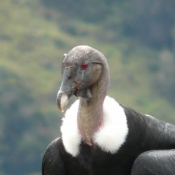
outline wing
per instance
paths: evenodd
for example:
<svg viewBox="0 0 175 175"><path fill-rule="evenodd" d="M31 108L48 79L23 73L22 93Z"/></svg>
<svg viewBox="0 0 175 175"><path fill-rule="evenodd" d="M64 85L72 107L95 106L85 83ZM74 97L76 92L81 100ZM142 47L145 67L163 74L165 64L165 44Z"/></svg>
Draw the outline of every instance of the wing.
<svg viewBox="0 0 175 175"><path fill-rule="evenodd" d="M127 121L129 130L128 139L127 141L131 141L132 144L134 140L140 143L140 147L143 153L144 152L150 150L170 149L175 149L175 125L170 124L155 118L149 115L145 115L138 112L130 108L123 105L122 106L123 108L127 117Z"/></svg>
<svg viewBox="0 0 175 175"><path fill-rule="evenodd" d="M156 151L149 151L141 154L135 161L133 165L132 171L131 175L157 175L155 174L162 175L175 175L175 150L160 150Z"/></svg>
<svg viewBox="0 0 175 175"><path fill-rule="evenodd" d="M48 148L47 148L43 158L42 165L42 175L65 175L66 173L65 174L65 169L63 161L60 155L60 149L59 149L61 146L61 140L62 139L58 138L56 139L49 144Z"/></svg>

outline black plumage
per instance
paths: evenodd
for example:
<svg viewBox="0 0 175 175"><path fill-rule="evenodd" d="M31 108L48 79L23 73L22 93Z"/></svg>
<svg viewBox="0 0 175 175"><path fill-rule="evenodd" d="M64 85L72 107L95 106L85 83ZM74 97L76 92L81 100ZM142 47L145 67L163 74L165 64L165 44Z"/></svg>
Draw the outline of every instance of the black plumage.
<svg viewBox="0 0 175 175"><path fill-rule="evenodd" d="M162 170L162 174L158 175L163 175L167 169L173 175L175 174L175 166L173 166L175 163L175 151L171 150L172 149L175 148L175 126L153 118L146 116L135 111L129 108L123 106L128 120L129 133L126 140L124 144L117 153L113 154L108 153L103 151L96 145L90 146L82 142L80 146L80 153L77 157L73 157L65 151L61 138L54 140L48 147L46 151L45 155L43 159L43 175L83 175L90 175L88 174L97 175L130 175L133 164L136 158L142 153L148 150L170 149L169 151L152 151L148 156L148 153L145 153L138 158L135 163L132 175L153 175L156 171ZM155 159L154 155L160 155L160 160ZM160 170L159 165L161 168Z"/></svg>
<svg viewBox="0 0 175 175"><path fill-rule="evenodd" d="M64 136L67 134L63 128L62 131L62 136L54 140L48 147L43 158L42 171L42 175L132 175L150 175L158 173L159 175L166 174L171 175L175 174L175 151L171 149L175 149L175 126L157 119L151 116L142 114L132 109L117 103L111 102L115 107L111 106L107 107L108 113L103 109L109 103L107 102L114 101L109 98L106 99L106 94L109 75L107 63L105 58L99 51L87 46L78 46L67 54L63 61L63 82L57 97L58 106L62 111L64 106L72 94L80 97L79 104L80 105L77 109L77 117L73 121L70 116L65 116L71 119L74 126L77 123L77 128L70 130L70 132L75 130L78 134L71 138ZM111 123L106 119L109 114L117 118L116 122L121 122L121 126L116 124L119 130L111 129L111 132L114 132L111 138L105 137L105 123L110 123L106 126L113 128L115 125L115 120ZM102 130L101 135L97 137L93 136L99 131L97 130ZM103 134L106 139L106 143L101 143L101 141ZM118 148L109 147L112 144L118 144ZM67 143L72 144L71 150L66 145ZM104 106L100 106L103 101L107 101ZM94 74L95 69L98 71L97 75ZM74 141L80 144L74 145ZM68 135L69 135L69 126L68 126ZM120 140L115 143L116 139ZM77 140L80 138L79 143ZM83 68L81 66L83 62ZM92 69L93 74L91 74ZM160 169L162 174L160 174Z"/></svg>
<svg viewBox="0 0 175 175"><path fill-rule="evenodd" d="M155 150L153 151L148 151L141 154L136 160L132 168L132 174L130 175L175 175L175 150L161 150L155 151Z"/></svg>

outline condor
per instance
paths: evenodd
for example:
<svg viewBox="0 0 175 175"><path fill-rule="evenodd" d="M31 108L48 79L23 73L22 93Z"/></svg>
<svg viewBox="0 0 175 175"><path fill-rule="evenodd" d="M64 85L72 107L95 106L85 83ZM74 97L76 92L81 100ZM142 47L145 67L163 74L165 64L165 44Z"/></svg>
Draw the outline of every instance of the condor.
<svg viewBox="0 0 175 175"><path fill-rule="evenodd" d="M112 98L107 96L107 91L110 77L107 60L103 54L97 50L88 46L76 46L69 53L64 55L62 66L62 83L57 95L57 104L59 109L63 112L65 106L73 94L79 98L66 112L61 127L61 137L54 140L48 147L43 158L42 171L42 175L156 175L175 175L175 147L175 126L157 119L151 116L142 114L132 109L120 104Z"/></svg>

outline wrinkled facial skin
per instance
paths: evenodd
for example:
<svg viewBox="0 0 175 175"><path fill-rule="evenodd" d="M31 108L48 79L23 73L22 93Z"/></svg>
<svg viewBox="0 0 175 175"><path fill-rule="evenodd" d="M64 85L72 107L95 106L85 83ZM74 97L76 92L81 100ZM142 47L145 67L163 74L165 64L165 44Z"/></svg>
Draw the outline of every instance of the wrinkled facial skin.
<svg viewBox="0 0 175 175"><path fill-rule="evenodd" d="M63 108L67 103L70 97L73 95L84 98L92 98L91 87L96 83L97 83L102 73L102 68L103 66L98 56L95 52L93 52L89 54L76 55L78 54L65 54L62 65L62 75L63 73L62 79L62 83L59 91L57 95L57 104L59 109L63 112Z"/></svg>
<svg viewBox="0 0 175 175"><path fill-rule="evenodd" d="M75 63L75 67L68 66L63 67L63 77L62 86L64 86L64 91L71 91L72 93L73 94L77 96L82 96L76 92L89 88L95 84L98 80L101 75L102 66L100 63L94 62L90 60L89 62L87 61L83 61L82 63L76 64ZM82 65L85 65L86 68L82 68ZM64 64L62 65L64 66Z"/></svg>

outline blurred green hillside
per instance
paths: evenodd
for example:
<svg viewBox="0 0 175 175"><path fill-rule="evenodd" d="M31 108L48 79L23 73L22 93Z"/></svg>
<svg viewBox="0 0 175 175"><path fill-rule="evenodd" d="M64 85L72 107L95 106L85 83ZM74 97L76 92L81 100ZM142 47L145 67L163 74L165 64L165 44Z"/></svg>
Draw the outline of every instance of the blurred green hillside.
<svg viewBox="0 0 175 175"><path fill-rule="evenodd" d="M54 0L2 0L0 8L0 139L1 143L0 148L0 175L36 175L40 174L40 170L42 157L47 145L55 138L60 136L60 126L62 114L58 111L56 104L56 95L60 85L61 79L61 62L64 53L69 51L73 47L77 45L84 44L94 47L103 52L108 59L111 75L111 82L108 94L113 97L119 102L131 107L143 113L150 114L161 119L175 124L175 27L175 0L165 0L133 0L129 1L125 0L66 0L62 1Z"/></svg>

